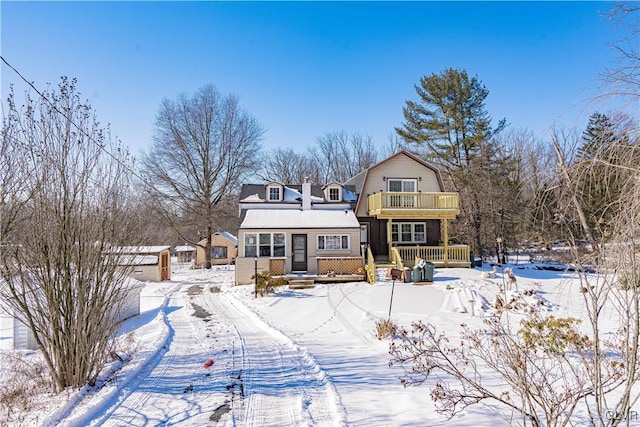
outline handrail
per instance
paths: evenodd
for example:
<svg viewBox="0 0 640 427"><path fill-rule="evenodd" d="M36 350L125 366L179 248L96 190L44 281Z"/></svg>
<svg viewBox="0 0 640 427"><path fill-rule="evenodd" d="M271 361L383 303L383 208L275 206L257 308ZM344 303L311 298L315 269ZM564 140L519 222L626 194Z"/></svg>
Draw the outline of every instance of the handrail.
<svg viewBox="0 0 640 427"><path fill-rule="evenodd" d="M397 247L391 247L390 261L395 264L398 269L403 270L404 268L404 263L402 258L399 252Z"/></svg>
<svg viewBox="0 0 640 427"><path fill-rule="evenodd" d="M366 269L368 282L373 285L376 281L376 271L375 260L370 248L367 248L367 261L365 269Z"/></svg>

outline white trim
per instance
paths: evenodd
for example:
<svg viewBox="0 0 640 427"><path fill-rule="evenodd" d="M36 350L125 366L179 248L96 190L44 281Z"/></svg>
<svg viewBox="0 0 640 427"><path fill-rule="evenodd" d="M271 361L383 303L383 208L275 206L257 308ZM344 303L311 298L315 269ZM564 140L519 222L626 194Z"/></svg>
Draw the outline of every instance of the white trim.
<svg viewBox="0 0 640 427"><path fill-rule="evenodd" d="M321 234L317 235L316 246L318 251L345 251L350 250L350 235L346 234ZM335 247L327 248L327 237L336 238L341 243L339 248ZM320 242L322 238L324 247L321 248ZM346 247L342 247L345 242L346 237Z"/></svg>
<svg viewBox="0 0 640 427"><path fill-rule="evenodd" d="M286 257L287 250L286 241L286 233L280 232L245 232L243 235L243 241L242 250L243 256L248 258L255 257ZM261 243L260 236L269 235L269 255L260 255L260 247L266 247L266 245ZM282 235L283 244L278 246L278 248L282 247L284 255L275 255L275 243L274 236L276 235ZM247 255L247 247L255 247L256 254ZM254 237L256 243L251 245L247 244L247 238L251 236Z"/></svg>
<svg viewBox="0 0 640 427"><path fill-rule="evenodd" d="M284 193L282 185L267 185L266 188L266 197L267 201L271 202L278 201L282 201L283 199L283 193ZM272 198L272 195L271 190L273 189L277 189L278 193L278 198Z"/></svg>
<svg viewBox="0 0 640 427"><path fill-rule="evenodd" d="M327 201L334 202L341 202L342 200L342 187L338 186L330 186L326 189L326 193ZM332 190L336 190L337 194L337 198L332 200L331 195Z"/></svg>
<svg viewBox="0 0 640 427"><path fill-rule="evenodd" d="M411 244L426 243L427 239L426 230L426 222L392 222L392 243L405 244ZM402 236L402 225L411 225L411 240L401 240ZM424 229L423 233L424 235L424 240L415 240L416 233L415 228L416 225L422 225ZM393 234L394 236L393 227L397 227L397 233L398 239L393 241Z"/></svg>

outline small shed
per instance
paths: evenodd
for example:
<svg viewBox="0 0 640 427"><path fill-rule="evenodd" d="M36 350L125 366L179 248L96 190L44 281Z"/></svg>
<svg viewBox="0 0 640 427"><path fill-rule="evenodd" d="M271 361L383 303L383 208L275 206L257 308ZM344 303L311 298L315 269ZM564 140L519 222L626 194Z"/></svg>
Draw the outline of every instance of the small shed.
<svg viewBox="0 0 640 427"><path fill-rule="evenodd" d="M224 232L217 232L212 235L211 256L211 261L212 265L224 265L231 264L237 256L237 237L228 232L222 231ZM196 258L196 266L205 266L205 253L206 239L202 239L198 244Z"/></svg>
<svg viewBox="0 0 640 427"><path fill-rule="evenodd" d="M146 281L158 281L171 280L170 250L170 246L132 246L130 247L123 247L117 248L116 252L120 255L120 265L132 268L131 276L137 280Z"/></svg>
<svg viewBox="0 0 640 427"><path fill-rule="evenodd" d="M144 287L143 283L133 278L129 277L124 280L123 286L125 290L124 300L117 317L117 321L121 322L132 317L140 314L140 296L141 292ZM34 335L31 329L21 320L24 316L19 313L14 313L12 317L13 325L13 348L17 350L38 350Z"/></svg>
<svg viewBox="0 0 640 427"><path fill-rule="evenodd" d="M195 257L196 252L196 248L192 246L186 245L176 246L174 250L176 255L176 261L179 263L190 263Z"/></svg>

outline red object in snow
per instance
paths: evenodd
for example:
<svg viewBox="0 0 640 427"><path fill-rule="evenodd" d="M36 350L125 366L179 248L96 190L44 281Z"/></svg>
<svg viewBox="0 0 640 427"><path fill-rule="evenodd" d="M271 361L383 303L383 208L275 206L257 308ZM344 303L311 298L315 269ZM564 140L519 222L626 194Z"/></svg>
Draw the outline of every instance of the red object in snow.
<svg viewBox="0 0 640 427"><path fill-rule="evenodd" d="M211 359L208 360L204 363L203 368L207 369L213 365L214 363L215 362Z"/></svg>

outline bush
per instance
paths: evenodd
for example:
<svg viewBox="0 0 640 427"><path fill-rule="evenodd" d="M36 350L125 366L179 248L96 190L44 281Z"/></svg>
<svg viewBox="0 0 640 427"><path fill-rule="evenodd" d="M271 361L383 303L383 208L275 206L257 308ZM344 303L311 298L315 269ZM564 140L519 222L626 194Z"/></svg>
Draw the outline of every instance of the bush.
<svg viewBox="0 0 640 427"><path fill-rule="evenodd" d="M631 290L635 288L639 288L640 286L640 279L635 279L634 281L634 278L629 276L622 276L619 280L619 286L621 290Z"/></svg>
<svg viewBox="0 0 640 427"><path fill-rule="evenodd" d="M268 271L263 271L262 273L258 273L257 278L256 291L260 296L264 296L275 292L278 287L284 286L287 284L287 280L283 277L273 278L270 275ZM257 277L254 275L250 278L255 281Z"/></svg>
<svg viewBox="0 0 640 427"><path fill-rule="evenodd" d="M376 321L375 326L375 335L378 340L382 340L387 338L391 338L395 336L397 332L398 328L394 322L389 319L382 319Z"/></svg>
<svg viewBox="0 0 640 427"><path fill-rule="evenodd" d="M19 426L24 425L32 425L39 410L42 410L45 406L41 395L50 393L53 389L46 366L42 361L26 357L21 353L4 353L0 369L5 373L0 384L0 426L9 425Z"/></svg>

